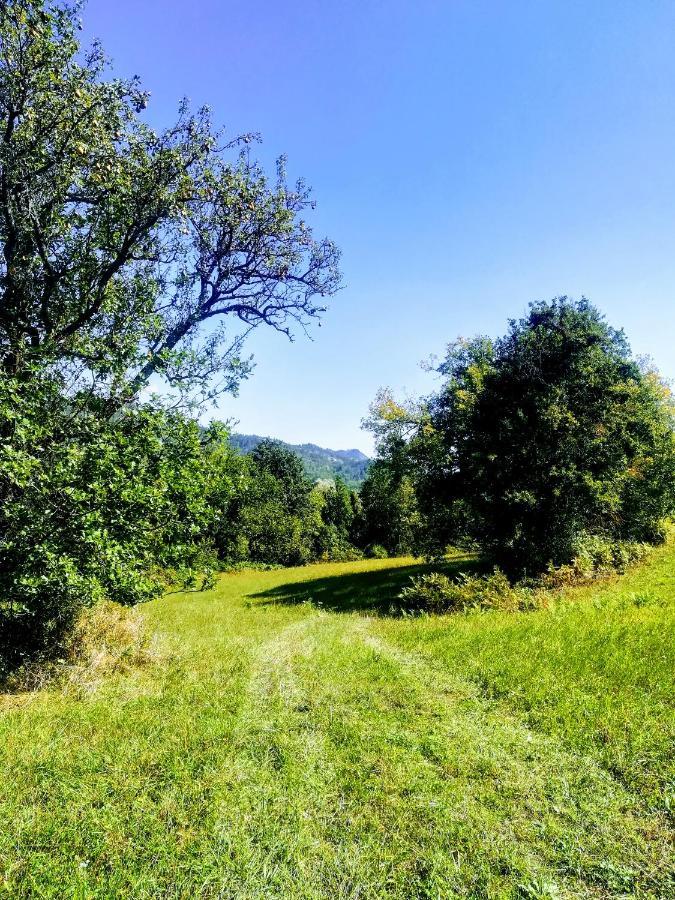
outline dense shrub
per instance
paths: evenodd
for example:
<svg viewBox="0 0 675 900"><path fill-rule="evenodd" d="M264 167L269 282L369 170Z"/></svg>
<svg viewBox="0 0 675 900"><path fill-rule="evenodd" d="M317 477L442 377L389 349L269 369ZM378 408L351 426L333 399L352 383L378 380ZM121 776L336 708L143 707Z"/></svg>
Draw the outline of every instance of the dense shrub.
<svg viewBox="0 0 675 900"><path fill-rule="evenodd" d="M304 564L317 556L316 543L322 528L321 500L314 495L311 482L305 476L301 460L277 441L262 441L252 454L242 456L233 452L224 436L212 452L212 484L209 496L213 514L209 530L220 559L231 566L246 562L292 565Z"/></svg>
<svg viewBox="0 0 675 900"><path fill-rule="evenodd" d="M339 479L333 484L321 483L314 486L306 476L301 459L278 441L263 440L250 455L238 455L224 441L212 451L212 485L210 499L214 512L210 533L221 560L229 568L248 562L284 565L300 565L315 560L347 560L360 558L361 552L355 545L355 534L361 513L358 495Z"/></svg>
<svg viewBox="0 0 675 900"><path fill-rule="evenodd" d="M555 568L551 563L539 580L545 587L552 588L589 581L607 576L615 572L622 573L631 565L642 559L650 551L650 545L643 542L613 541L601 536L582 532L575 541L573 560L568 564Z"/></svg>
<svg viewBox="0 0 675 900"><path fill-rule="evenodd" d="M389 555L385 547L376 543L368 546L365 551L365 557L373 559L386 559Z"/></svg>
<svg viewBox="0 0 675 900"><path fill-rule="evenodd" d="M546 572L536 578L513 584L501 569L495 568L492 573L480 576L461 575L455 580L440 572L411 576L410 585L404 588L399 595L402 607L407 610L434 613L439 613L477 609L493 609L513 612L539 608L548 604L551 590L584 583L619 572L643 558L651 550L648 544L631 542L612 542L596 535L581 534L575 545L576 554L571 564L559 567L549 566Z"/></svg>
<svg viewBox="0 0 675 900"><path fill-rule="evenodd" d="M491 574L480 576L460 575L458 580L454 581L443 573L435 572L411 577L411 584L402 590L399 596L404 609L439 613L475 609L497 609L509 611L532 608L536 605L537 599L533 590L519 586L512 586L505 574L496 568Z"/></svg>
<svg viewBox="0 0 675 900"><path fill-rule="evenodd" d="M0 433L7 437L0 447L0 667L15 667L32 654L58 650L81 610L106 598L128 606L156 597L165 587L160 570L170 567L183 574L212 569L213 558L204 536L211 511L208 502L208 472L204 464L200 431L194 422L152 410L127 410L107 418L95 398L75 396L65 400L56 379L43 379L27 387L5 378L0 381Z"/></svg>

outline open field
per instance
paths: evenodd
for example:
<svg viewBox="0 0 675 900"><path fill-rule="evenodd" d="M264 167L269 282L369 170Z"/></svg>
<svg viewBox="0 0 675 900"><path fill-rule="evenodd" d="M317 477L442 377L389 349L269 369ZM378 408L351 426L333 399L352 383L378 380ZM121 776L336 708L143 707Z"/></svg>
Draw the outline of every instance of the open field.
<svg viewBox="0 0 675 900"><path fill-rule="evenodd" d="M634 897L667 898L675 895L669 814L675 806L673 794L673 674L675 670L675 546L657 549L647 564L618 580L576 591L546 611L512 614L494 612L404 619L386 614L391 601L414 568L413 560L372 561L223 576L213 592L170 595L142 611L161 636L164 658L156 664L108 679L89 692L58 689L0 699L0 896L72 898L267 898Z"/></svg>

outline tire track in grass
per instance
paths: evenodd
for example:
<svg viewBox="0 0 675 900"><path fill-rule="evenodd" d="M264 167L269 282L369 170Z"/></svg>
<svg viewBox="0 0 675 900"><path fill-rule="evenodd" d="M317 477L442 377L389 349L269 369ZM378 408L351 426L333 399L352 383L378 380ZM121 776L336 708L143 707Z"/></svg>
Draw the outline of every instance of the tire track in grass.
<svg viewBox="0 0 675 900"><path fill-rule="evenodd" d="M641 834L649 824L636 816L629 796L592 762L559 749L553 741L531 731L510 712L483 698L475 685L416 654L399 649L382 638L375 619L313 611L251 649L250 673L232 743L214 793L216 824L210 847L209 877L198 896L237 898L400 900L463 897L667 897L666 860L656 857Z"/></svg>
<svg viewBox="0 0 675 900"><path fill-rule="evenodd" d="M250 677L228 761L219 789L219 819L216 831L216 851L219 858L228 861L217 893L218 897L248 898L277 897L319 898L324 896L319 885L312 887L312 860L321 853L322 825L331 816L334 803L331 788L334 775L324 733L315 727L310 714L311 700L298 672L298 663L313 656L322 631L335 624L328 615L320 612L284 627L279 633L256 648L251 659Z"/></svg>
<svg viewBox="0 0 675 900"><path fill-rule="evenodd" d="M457 819L450 831L456 842L437 840L448 777L434 759L428 734L421 742L419 731L439 726L420 705L418 679L410 679L410 666L401 667L400 660L373 660L388 655L363 632L365 621L346 617L319 616L288 627L256 651L235 754L245 753L246 765L237 754L238 775L228 805L246 813L238 822L237 840L231 827L225 831L225 845L236 863L224 896L389 898L487 896L482 889L506 880L493 877L501 859L493 847L485 845L469 855L469 876L462 868L461 844L468 826L477 827L461 796L451 797ZM305 709L309 693L311 702L310 742L292 719ZM365 690L357 687L361 670L372 680ZM519 868L529 871L533 866L520 859ZM466 686L462 685L459 697L466 699ZM514 842L511 832L501 842ZM286 766L299 763L290 775ZM425 712L420 730L420 711Z"/></svg>

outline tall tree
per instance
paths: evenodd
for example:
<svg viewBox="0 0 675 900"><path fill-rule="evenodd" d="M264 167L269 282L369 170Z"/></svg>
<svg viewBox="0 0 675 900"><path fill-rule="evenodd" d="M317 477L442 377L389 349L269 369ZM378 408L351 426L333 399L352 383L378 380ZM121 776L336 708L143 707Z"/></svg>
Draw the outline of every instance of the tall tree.
<svg viewBox="0 0 675 900"><path fill-rule="evenodd" d="M77 5L36 0L4 0L0 5L0 364L4 373L26 379L38 366L58 371L71 391L85 384L110 400L113 407L137 397L153 376L160 377L184 398L205 398L223 390L234 391L252 364L242 356L244 338L262 323L291 336L294 324L304 327L322 313L327 298L339 285L338 252L331 240L316 240L303 217L312 202L305 183L288 184L282 158L273 184L249 154L253 134L228 139L214 128L207 108L194 113L182 102L176 124L158 133L141 120L150 96L136 79L106 78L107 62L98 44L83 53L77 41Z"/></svg>
<svg viewBox="0 0 675 900"><path fill-rule="evenodd" d="M234 392L253 364L243 353L245 338L262 324L288 335L316 320L339 285L338 252L332 241L315 239L304 218L313 201L305 183L288 184L283 158L271 182L249 153L254 134L229 139L214 127L208 109L192 112L184 101L173 126L156 133L142 118L150 97L137 79L112 78L100 46L84 50L78 45L79 5L62 0L0 0L0 675L3 657L14 665L26 653L55 649L81 607L105 596L134 603L162 590L157 567L208 567L210 539L218 536L205 498L217 476L221 506L234 490L228 459L203 453L198 427L174 413L227 391ZM150 388L164 394L170 413L148 400Z"/></svg>
<svg viewBox="0 0 675 900"><path fill-rule="evenodd" d="M311 488L311 483L306 476L302 461L298 455L278 441L271 439L263 439L254 449L251 454L251 459L256 468L261 472L273 476L279 484L285 506L289 514L296 514L306 508Z"/></svg>

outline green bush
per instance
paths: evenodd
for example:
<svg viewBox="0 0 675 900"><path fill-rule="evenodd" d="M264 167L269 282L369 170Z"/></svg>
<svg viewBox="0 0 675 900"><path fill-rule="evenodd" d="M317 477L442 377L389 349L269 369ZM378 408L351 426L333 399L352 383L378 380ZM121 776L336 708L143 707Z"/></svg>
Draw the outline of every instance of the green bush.
<svg viewBox="0 0 675 900"><path fill-rule="evenodd" d="M118 413L113 421L105 416L95 399L62 396L58 382L46 379L25 389L18 382L3 378L0 382L0 433L12 436L0 449L0 675L39 654L59 652L80 611L104 599L131 606L159 595L164 588L161 569L172 569L180 573L209 573L215 563L204 535L211 513L208 503L208 477L198 425L183 418L141 408Z"/></svg>
<svg viewBox="0 0 675 900"><path fill-rule="evenodd" d="M479 609L497 609L511 611L532 608L538 604L538 598L532 590L519 586L512 586L504 573L496 568L491 574L480 576L460 575L458 581L453 581L442 573L436 572L411 577L411 584L402 590L399 597L405 609L438 613Z"/></svg>
<svg viewBox="0 0 675 900"><path fill-rule="evenodd" d="M570 564L556 567L551 563L539 581L546 588L556 588L590 581L617 573L623 573L631 565L642 559L650 551L650 545L642 542L624 541L614 541L600 535L583 532L578 535L573 544L574 555Z"/></svg>
<svg viewBox="0 0 675 900"><path fill-rule="evenodd" d="M330 558L331 561L340 562L348 562L360 560L364 558L363 552L349 543L343 543L342 545L334 549Z"/></svg>
<svg viewBox="0 0 675 900"><path fill-rule="evenodd" d="M386 559L389 555L385 547L380 544L375 543L368 546L365 551L365 557L372 559Z"/></svg>
<svg viewBox="0 0 675 900"><path fill-rule="evenodd" d="M402 606L407 609L432 612L443 612L459 608L457 585L442 573L435 572L411 577L409 586L403 588L398 596L402 602Z"/></svg>
<svg viewBox="0 0 675 900"><path fill-rule="evenodd" d="M551 565L543 576L529 581L513 584L498 567L492 573L480 576L461 574L457 580L452 580L440 571L411 577L409 585L399 593L402 608L409 611L442 613L475 609L517 611L540 608L547 605L550 597L548 591L597 579L625 569L642 558L650 550L649 545L633 542L612 542L601 536L584 533L579 536L575 544L576 555L570 565L555 568Z"/></svg>

